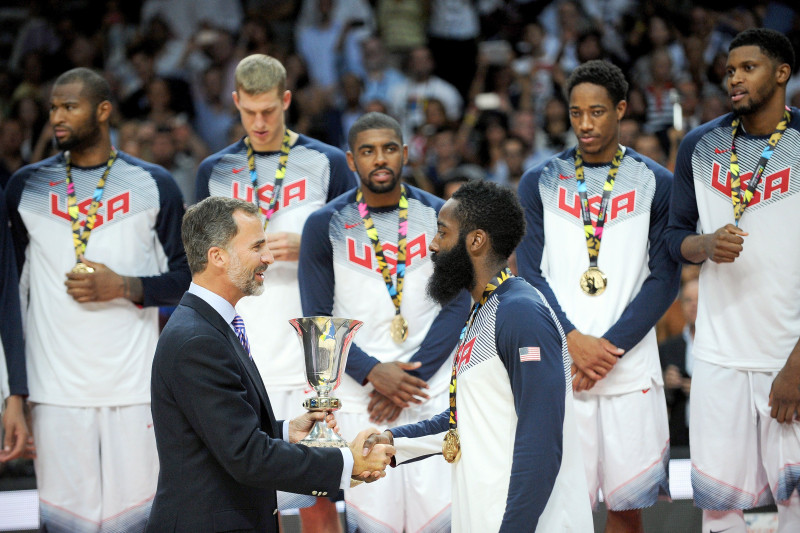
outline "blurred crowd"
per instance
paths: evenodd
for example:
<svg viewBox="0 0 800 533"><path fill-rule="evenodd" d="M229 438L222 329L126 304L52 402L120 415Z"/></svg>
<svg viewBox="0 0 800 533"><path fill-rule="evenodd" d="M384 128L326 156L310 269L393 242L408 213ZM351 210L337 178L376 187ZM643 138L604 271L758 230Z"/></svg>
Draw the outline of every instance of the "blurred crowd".
<svg viewBox="0 0 800 533"><path fill-rule="evenodd" d="M50 84L59 73L78 66L100 69L112 85L116 98L113 140L121 150L168 168L179 184L188 205L194 202L195 171L203 158L244 136L232 99L234 69L241 58L256 52L276 57L286 66L293 99L287 122L295 130L346 150L346 132L357 117L369 110L385 111L401 121L410 151L407 181L446 197L454 184L474 177L515 185L525 169L574 144L562 89L566 77L580 62L605 57L623 68L631 85L620 141L672 169L682 133L728 110L724 82L727 45L735 34L749 27L766 26L786 33L800 50L800 18L788 2L760 1L735 4L711 1L553 0L149 0L142 2L34 0L30 2L5 2L0 11L0 186L21 166L56 153L47 119ZM787 90L793 105L800 105L800 76L795 75Z"/></svg>

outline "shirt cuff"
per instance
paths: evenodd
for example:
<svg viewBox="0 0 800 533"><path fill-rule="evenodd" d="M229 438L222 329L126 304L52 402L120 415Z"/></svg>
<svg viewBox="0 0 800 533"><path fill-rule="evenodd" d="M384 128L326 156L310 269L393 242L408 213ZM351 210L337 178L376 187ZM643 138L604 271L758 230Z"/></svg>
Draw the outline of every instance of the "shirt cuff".
<svg viewBox="0 0 800 533"><path fill-rule="evenodd" d="M343 448L339 448L343 456L343 469L340 486L342 490L350 488L351 475L354 464L354 458L349 447L345 447Z"/></svg>
<svg viewBox="0 0 800 533"><path fill-rule="evenodd" d="M282 434L284 438L283 440L285 440L289 443L289 437L288 439L289 433L289 420L285 420L283 421L282 430Z"/></svg>

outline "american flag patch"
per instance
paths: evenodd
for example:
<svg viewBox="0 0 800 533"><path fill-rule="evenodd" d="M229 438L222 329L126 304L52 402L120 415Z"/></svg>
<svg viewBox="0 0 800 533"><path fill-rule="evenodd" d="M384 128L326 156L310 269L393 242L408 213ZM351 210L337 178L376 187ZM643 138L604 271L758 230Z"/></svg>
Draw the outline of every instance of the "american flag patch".
<svg viewBox="0 0 800 533"><path fill-rule="evenodd" d="M539 361L541 360L539 347L524 347L519 349L520 362L535 361Z"/></svg>

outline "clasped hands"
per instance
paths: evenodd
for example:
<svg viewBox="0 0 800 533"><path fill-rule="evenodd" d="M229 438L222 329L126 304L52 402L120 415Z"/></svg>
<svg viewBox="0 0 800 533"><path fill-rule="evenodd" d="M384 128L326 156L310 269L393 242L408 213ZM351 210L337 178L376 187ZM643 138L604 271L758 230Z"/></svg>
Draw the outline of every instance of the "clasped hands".
<svg viewBox="0 0 800 533"><path fill-rule="evenodd" d="M354 461L351 477L355 480L369 483L377 480L386 475L385 470L392 460L395 450L391 444L381 443L377 445L371 443L367 449L365 442L369 437L378 433L375 428L369 428L360 432L349 445ZM293 443L298 442L307 435L317 421L324 420L329 428L338 433L340 428L332 413L318 412L308 412L288 422L289 431L288 440Z"/></svg>
<svg viewBox="0 0 800 533"><path fill-rule="evenodd" d="M573 391L579 392L591 389L597 381L605 377L617 362L619 357L624 354L624 350L616 347L605 338L583 334L574 328L567 336L568 349L573 360L572 370L573 378Z"/></svg>

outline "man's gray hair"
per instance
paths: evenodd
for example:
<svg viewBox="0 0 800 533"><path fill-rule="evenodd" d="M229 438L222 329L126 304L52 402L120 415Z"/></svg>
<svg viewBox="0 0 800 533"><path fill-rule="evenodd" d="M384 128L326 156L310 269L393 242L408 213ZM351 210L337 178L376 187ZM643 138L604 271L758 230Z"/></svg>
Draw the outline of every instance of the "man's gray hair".
<svg viewBox="0 0 800 533"><path fill-rule="evenodd" d="M238 226L233 217L235 211L241 211L253 217L258 217L258 207L253 203L231 198L219 197L209 197L189 208L183 217L181 234L189 266L192 274L196 274L204 271L208 261L208 250L213 247L227 249L231 241L238 232Z"/></svg>

